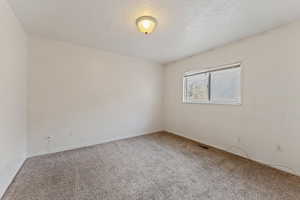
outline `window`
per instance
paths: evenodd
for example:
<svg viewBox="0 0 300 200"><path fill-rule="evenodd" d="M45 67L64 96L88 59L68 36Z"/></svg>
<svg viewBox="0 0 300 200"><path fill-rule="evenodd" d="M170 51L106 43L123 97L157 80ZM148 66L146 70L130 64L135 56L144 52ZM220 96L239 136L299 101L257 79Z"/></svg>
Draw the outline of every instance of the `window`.
<svg viewBox="0 0 300 200"><path fill-rule="evenodd" d="M233 64L235 65L230 65L203 71L197 72L188 72L184 74L184 90L183 99L184 103L199 103L222 104L241 104L241 69L240 64Z"/></svg>

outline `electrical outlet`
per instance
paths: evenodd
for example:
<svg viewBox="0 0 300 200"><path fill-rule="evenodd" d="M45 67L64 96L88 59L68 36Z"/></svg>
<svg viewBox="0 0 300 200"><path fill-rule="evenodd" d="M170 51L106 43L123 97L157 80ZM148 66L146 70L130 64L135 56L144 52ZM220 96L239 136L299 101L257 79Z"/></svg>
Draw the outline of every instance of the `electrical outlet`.
<svg viewBox="0 0 300 200"><path fill-rule="evenodd" d="M47 136L46 139L47 143L50 143L52 139L52 137L51 136Z"/></svg>

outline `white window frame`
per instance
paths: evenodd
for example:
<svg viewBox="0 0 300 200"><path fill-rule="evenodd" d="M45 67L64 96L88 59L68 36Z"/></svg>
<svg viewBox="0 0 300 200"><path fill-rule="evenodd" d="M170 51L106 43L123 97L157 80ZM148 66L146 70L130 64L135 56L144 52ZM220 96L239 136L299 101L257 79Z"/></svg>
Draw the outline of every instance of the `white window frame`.
<svg viewBox="0 0 300 200"><path fill-rule="evenodd" d="M183 78L183 96L182 100L184 104L211 104L230 105L242 105L242 79L243 81L242 73L243 69L242 68L242 63L240 62L236 62L238 63L229 64L211 68L207 68L203 70L197 71L189 71L184 73ZM186 81L187 81L186 77L195 75L199 74L208 73L230 69L232 69L233 68L240 68L241 72L240 77L240 99L228 101L222 100L218 100L212 101L210 98L210 85L209 88L209 100L207 101L188 101L186 97L187 95L187 85ZM209 74L209 78L211 78L210 76Z"/></svg>

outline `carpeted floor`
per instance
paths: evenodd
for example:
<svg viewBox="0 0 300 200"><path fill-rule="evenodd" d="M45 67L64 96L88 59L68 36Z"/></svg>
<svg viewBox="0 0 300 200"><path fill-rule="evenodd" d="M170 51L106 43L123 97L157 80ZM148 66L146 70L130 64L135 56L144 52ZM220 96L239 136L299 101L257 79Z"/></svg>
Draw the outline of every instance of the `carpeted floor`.
<svg viewBox="0 0 300 200"><path fill-rule="evenodd" d="M195 142L167 133L158 133L149 135L118 141L70 151L32 158L28 160L5 195L3 200L189 200L193 199L202 200L293 200L300 199L300 178L267 167L214 149L203 149Z"/></svg>

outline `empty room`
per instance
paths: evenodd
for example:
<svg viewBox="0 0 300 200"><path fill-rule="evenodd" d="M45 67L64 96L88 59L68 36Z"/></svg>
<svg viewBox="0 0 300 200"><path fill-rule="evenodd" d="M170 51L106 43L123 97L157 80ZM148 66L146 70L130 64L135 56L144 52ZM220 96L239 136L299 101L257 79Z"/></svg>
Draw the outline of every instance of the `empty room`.
<svg viewBox="0 0 300 200"><path fill-rule="evenodd" d="M300 0L75 0L0 0L0 200L300 200Z"/></svg>

